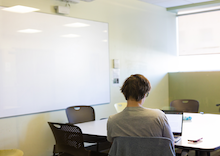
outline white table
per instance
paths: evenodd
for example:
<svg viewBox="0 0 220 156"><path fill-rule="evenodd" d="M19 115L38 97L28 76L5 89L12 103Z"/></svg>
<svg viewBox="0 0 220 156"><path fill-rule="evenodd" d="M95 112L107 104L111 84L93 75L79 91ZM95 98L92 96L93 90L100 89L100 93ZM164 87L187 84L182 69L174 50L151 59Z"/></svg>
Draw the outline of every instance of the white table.
<svg viewBox="0 0 220 156"><path fill-rule="evenodd" d="M184 113L184 116L191 116L193 120L189 121L184 121L183 124L183 132L181 141L175 144L175 147L179 148L195 150L197 155L209 155L210 152L215 150L220 149L220 115L215 114L211 114L189 113ZM88 122L78 124L74 124L80 127L83 133L84 134L85 134L103 137L103 136L107 136L107 129L106 125L107 123L107 119L103 119L105 120L99 120ZM200 137L204 138L202 140L196 143L189 142L188 139L196 138Z"/></svg>
<svg viewBox="0 0 220 156"><path fill-rule="evenodd" d="M220 115L214 114L209 114L191 113L184 113L184 116L191 116L193 120L189 121L184 121L183 124L183 132L181 141L175 144L175 147L180 148L196 150L197 151L197 155L209 155L209 152L214 151L218 149L220 149L220 133L219 135L220 129ZM200 138L200 137L204 138L200 141L196 143L189 142L188 139L195 138Z"/></svg>
<svg viewBox="0 0 220 156"><path fill-rule="evenodd" d="M106 138L107 134L107 119L102 119L104 120L99 120L87 122L77 124L73 124L81 128L83 134L93 135L100 136L105 136Z"/></svg>

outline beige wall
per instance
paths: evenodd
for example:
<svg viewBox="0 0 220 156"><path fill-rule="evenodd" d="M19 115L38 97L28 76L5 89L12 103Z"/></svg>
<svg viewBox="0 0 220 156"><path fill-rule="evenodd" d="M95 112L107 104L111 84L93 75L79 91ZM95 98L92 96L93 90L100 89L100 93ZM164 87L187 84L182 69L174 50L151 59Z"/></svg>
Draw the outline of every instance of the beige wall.
<svg viewBox="0 0 220 156"><path fill-rule="evenodd" d="M219 107L215 107L217 106L215 105L220 103L220 95L219 97L220 91L220 72L180 72L176 73L169 73L169 93L170 91L169 98L171 103L172 100L179 99L195 99L199 101L200 105L199 110L200 112L209 113L220 113L219 111Z"/></svg>
<svg viewBox="0 0 220 156"><path fill-rule="evenodd" d="M109 24L109 38L110 74L110 78L112 81L112 59L120 59L121 65L121 72L120 79L122 83L129 75L136 73L140 73L146 76L151 82L152 86L152 90L144 105L147 107L156 108L161 108L168 105L169 101L168 88L168 72L172 70L172 60L176 53L175 34L175 15L166 11L166 9L152 5L136 0L95 0L89 3L81 1L77 4L71 4L71 12L69 16L79 18L97 21L106 22ZM67 122L65 110L51 112L0 119L0 149L19 148L24 151L26 156L47 156L52 155L52 148L54 143L54 139L47 123L48 121L61 122ZM24 5L39 8L42 12L54 14L53 6L60 5L65 5L65 3L54 0L0 0L0 6ZM119 89L119 86L113 86L110 81L111 89L111 104L94 106L96 114L96 120L116 113L113 103L125 101Z"/></svg>

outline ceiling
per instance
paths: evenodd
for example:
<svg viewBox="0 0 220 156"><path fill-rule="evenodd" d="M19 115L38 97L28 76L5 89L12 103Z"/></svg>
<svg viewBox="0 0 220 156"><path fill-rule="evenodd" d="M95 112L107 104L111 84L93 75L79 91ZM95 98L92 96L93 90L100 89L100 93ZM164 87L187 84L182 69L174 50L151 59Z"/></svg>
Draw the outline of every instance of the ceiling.
<svg viewBox="0 0 220 156"><path fill-rule="evenodd" d="M167 8L180 6L185 5L193 4L198 3L213 1L215 0L139 0L141 1L156 5Z"/></svg>

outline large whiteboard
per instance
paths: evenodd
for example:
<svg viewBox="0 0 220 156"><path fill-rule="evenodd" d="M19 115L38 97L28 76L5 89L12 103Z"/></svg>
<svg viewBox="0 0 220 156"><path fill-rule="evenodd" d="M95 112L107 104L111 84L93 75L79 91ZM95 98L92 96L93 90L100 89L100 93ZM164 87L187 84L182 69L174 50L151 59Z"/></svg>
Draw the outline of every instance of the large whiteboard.
<svg viewBox="0 0 220 156"><path fill-rule="evenodd" d="M3 7L0 7L0 118L55 110L64 109L69 106L78 105L92 105L110 103L109 70L108 32L108 24L104 23L79 19L56 15L46 14L36 12L23 14L3 11ZM29 29L33 29L39 31L35 33L20 32ZM77 27L76 23L85 25L82 27Z"/></svg>

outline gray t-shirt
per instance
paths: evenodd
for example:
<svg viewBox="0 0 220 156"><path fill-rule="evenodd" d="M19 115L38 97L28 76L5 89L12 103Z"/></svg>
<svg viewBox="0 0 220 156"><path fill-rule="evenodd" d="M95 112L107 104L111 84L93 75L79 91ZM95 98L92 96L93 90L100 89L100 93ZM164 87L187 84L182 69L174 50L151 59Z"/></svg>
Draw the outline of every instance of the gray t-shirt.
<svg viewBox="0 0 220 156"><path fill-rule="evenodd" d="M174 140L167 118L163 112L157 109L152 109L141 107L126 107L123 111L117 114L110 116L107 123L107 141L112 142L114 137L123 136L129 136L148 137L165 137L169 138L173 141Z"/></svg>

